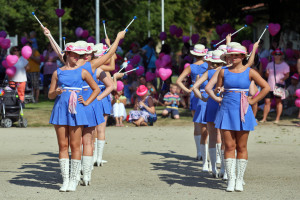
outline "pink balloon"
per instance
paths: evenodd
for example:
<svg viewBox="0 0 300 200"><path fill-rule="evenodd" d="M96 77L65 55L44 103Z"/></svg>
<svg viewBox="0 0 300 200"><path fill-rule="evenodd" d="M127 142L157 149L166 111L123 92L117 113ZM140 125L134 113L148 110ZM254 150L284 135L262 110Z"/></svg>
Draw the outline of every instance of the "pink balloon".
<svg viewBox="0 0 300 200"><path fill-rule="evenodd" d="M1 44L0 44L2 49L6 49L5 50L9 48L10 46L10 39L6 39L2 40Z"/></svg>
<svg viewBox="0 0 300 200"><path fill-rule="evenodd" d="M164 81L169 78L172 74L172 70L170 69L160 68L158 71L160 78Z"/></svg>
<svg viewBox="0 0 300 200"><path fill-rule="evenodd" d="M24 46L21 51L22 56L26 59L29 59L32 54L32 50L30 46Z"/></svg>
<svg viewBox="0 0 300 200"><path fill-rule="evenodd" d="M117 81L117 91L122 91L124 87L124 85L122 81Z"/></svg>
<svg viewBox="0 0 300 200"><path fill-rule="evenodd" d="M6 60L4 60L2 61L2 65L4 68L8 68L9 67Z"/></svg>
<svg viewBox="0 0 300 200"><path fill-rule="evenodd" d="M88 43L92 43L95 44L96 42L95 38L93 36L89 36L91 37L88 37L87 41Z"/></svg>
<svg viewBox="0 0 300 200"><path fill-rule="evenodd" d="M75 33L77 37L81 37L82 33L83 33L83 29L81 27L77 27L75 31Z"/></svg>
<svg viewBox="0 0 300 200"><path fill-rule="evenodd" d="M176 32L176 37L178 37L178 38L182 36L183 32L182 28L178 28Z"/></svg>
<svg viewBox="0 0 300 200"><path fill-rule="evenodd" d="M247 24L249 25L252 24L254 19L252 15L247 15L245 18L246 25Z"/></svg>
<svg viewBox="0 0 300 200"><path fill-rule="evenodd" d="M86 38L90 35L89 34L88 30L83 30L81 37Z"/></svg>
<svg viewBox="0 0 300 200"><path fill-rule="evenodd" d="M169 29L171 35L174 36L175 35L177 30L177 26L175 25L171 25Z"/></svg>
<svg viewBox="0 0 300 200"><path fill-rule="evenodd" d="M137 66L140 68L136 70L136 74L139 76L143 75L145 71L145 68L142 66Z"/></svg>
<svg viewBox="0 0 300 200"><path fill-rule="evenodd" d="M300 108L300 98L299 98L295 100L295 105Z"/></svg>
<svg viewBox="0 0 300 200"><path fill-rule="evenodd" d="M133 69L133 65L129 64L128 65L125 70L126 72L132 70ZM130 74L134 72L134 71L130 72L127 74Z"/></svg>
<svg viewBox="0 0 300 200"><path fill-rule="evenodd" d="M191 36L192 44L195 44L199 41L200 37L198 34L194 34Z"/></svg>
<svg viewBox="0 0 300 200"><path fill-rule="evenodd" d="M188 36L183 36L182 39L183 42L185 43L189 41L190 37Z"/></svg>
<svg viewBox="0 0 300 200"><path fill-rule="evenodd" d="M18 56L14 55L8 55L6 58L7 63L9 67L11 67L15 65L18 61Z"/></svg>
<svg viewBox="0 0 300 200"><path fill-rule="evenodd" d="M289 49L286 49L285 53L288 59L289 58L293 58L294 54L294 51L292 49L288 48Z"/></svg>
<svg viewBox="0 0 300 200"><path fill-rule="evenodd" d="M155 62L155 64L157 68L161 68L162 67L162 63L161 59L157 59Z"/></svg>
<svg viewBox="0 0 300 200"><path fill-rule="evenodd" d="M7 35L6 31L2 30L1 32L0 30L0 37L6 38L7 36Z"/></svg>
<svg viewBox="0 0 300 200"><path fill-rule="evenodd" d="M129 61L134 65L135 65L139 63L141 58L139 55L137 55L133 56L133 58Z"/></svg>
<svg viewBox="0 0 300 200"><path fill-rule="evenodd" d="M161 66L164 67L168 65L172 62L171 56L169 55L164 55L161 59Z"/></svg>
<svg viewBox="0 0 300 200"><path fill-rule="evenodd" d="M268 29L271 35L274 36L279 32L281 28L280 24L269 23L268 27L269 25L269 28Z"/></svg>
<svg viewBox="0 0 300 200"><path fill-rule="evenodd" d="M242 43L242 45L246 47L248 50L251 43L252 43L251 40L243 40Z"/></svg>
<svg viewBox="0 0 300 200"><path fill-rule="evenodd" d="M267 58L261 58L260 61L262 64L263 70L265 70L269 61L268 60Z"/></svg>
<svg viewBox="0 0 300 200"><path fill-rule="evenodd" d="M6 69L6 73L10 78L14 76L16 72L16 67L14 66L12 66Z"/></svg>
<svg viewBox="0 0 300 200"><path fill-rule="evenodd" d="M25 46L28 41L26 37L22 37L21 40L22 45Z"/></svg>
<svg viewBox="0 0 300 200"><path fill-rule="evenodd" d="M163 40L162 41L167 39L167 34L165 32L161 32L159 38L161 39L159 40Z"/></svg>
<svg viewBox="0 0 300 200"><path fill-rule="evenodd" d="M300 98L300 89L298 89L295 91L295 95L299 98Z"/></svg>
<svg viewBox="0 0 300 200"><path fill-rule="evenodd" d="M184 70L185 69L190 66L190 63L186 63L184 66Z"/></svg>
<svg viewBox="0 0 300 200"><path fill-rule="evenodd" d="M150 81L154 80L156 76L155 73L149 72L147 72L146 75L146 80L147 82Z"/></svg>

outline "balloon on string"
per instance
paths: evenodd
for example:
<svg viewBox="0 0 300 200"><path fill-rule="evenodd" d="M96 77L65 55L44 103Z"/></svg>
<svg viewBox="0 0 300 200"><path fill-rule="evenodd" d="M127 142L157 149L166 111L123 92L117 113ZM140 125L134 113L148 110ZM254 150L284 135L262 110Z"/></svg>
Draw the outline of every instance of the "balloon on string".
<svg viewBox="0 0 300 200"><path fill-rule="evenodd" d="M88 43L92 43L95 44L96 42L95 38L93 36L89 36L91 37L88 37L87 41Z"/></svg>
<svg viewBox="0 0 300 200"><path fill-rule="evenodd" d="M122 81L117 81L117 91L122 91L124 89L124 85Z"/></svg>
<svg viewBox="0 0 300 200"><path fill-rule="evenodd" d="M6 69L6 73L10 78L14 76L16 72L16 67L14 66L12 66Z"/></svg>
<svg viewBox="0 0 300 200"><path fill-rule="evenodd" d="M177 26L175 25L171 25L169 29L171 35L174 36L176 34L177 30Z"/></svg>
<svg viewBox="0 0 300 200"><path fill-rule="evenodd" d="M18 61L19 57L18 59L18 56L14 55L8 55L6 58L7 63L9 67L11 67L15 65Z"/></svg>
<svg viewBox="0 0 300 200"><path fill-rule="evenodd" d="M7 35L6 31L2 30L1 32L0 30L0 37L6 38L7 36Z"/></svg>
<svg viewBox="0 0 300 200"><path fill-rule="evenodd" d="M182 36L183 32L182 28L177 28L176 33L176 37L178 37L178 38Z"/></svg>
<svg viewBox="0 0 300 200"><path fill-rule="evenodd" d="M159 36L160 40L162 40L162 41L167 39L167 34L165 32L161 32Z"/></svg>
<svg viewBox="0 0 300 200"><path fill-rule="evenodd" d="M267 58L261 58L260 61L262 65L263 70L265 70L269 62Z"/></svg>
<svg viewBox="0 0 300 200"><path fill-rule="evenodd" d="M295 103L296 107L300 108L300 98L299 98L295 100Z"/></svg>
<svg viewBox="0 0 300 200"><path fill-rule="evenodd" d="M2 65L4 68L8 68L9 67L6 60L4 60L2 61Z"/></svg>
<svg viewBox="0 0 300 200"><path fill-rule="evenodd" d="M140 67L136 70L136 74L139 76L143 75L145 71L145 68L142 66L137 66Z"/></svg>
<svg viewBox="0 0 300 200"><path fill-rule="evenodd" d="M7 49L9 48L11 44L9 43L11 43L10 39L6 39L2 40L1 44L0 44L2 49L6 50Z"/></svg>
<svg viewBox="0 0 300 200"><path fill-rule="evenodd" d="M147 72L146 75L146 80L147 82L152 81L154 80L156 76L155 73L149 72Z"/></svg>
<svg viewBox="0 0 300 200"><path fill-rule="evenodd" d="M88 30L83 30L81 37L86 38L90 35L89 34Z"/></svg>
<svg viewBox="0 0 300 200"><path fill-rule="evenodd" d="M22 37L21 40L22 45L25 46L28 41L26 37Z"/></svg>
<svg viewBox="0 0 300 200"><path fill-rule="evenodd" d="M62 17L65 13L65 10L63 9L55 9L56 14L58 17Z"/></svg>
<svg viewBox="0 0 300 200"><path fill-rule="evenodd" d="M192 44L196 44L199 40L200 38L199 34L193 34L191 37Z"/></svg>
<svg viewBox="0 0 300 200"><path fill-rule="evenodd" d="M273 36L274 36L279 32L281 28L280 24L269 23L268 27L269 33Z"/></svg>
<svg viewBox="0 0 300 200"><path fill-rule="evenodd" d="M172 74L172 70L167 68L168 69L164 68L160 68L158 71L159 75L160 78L164 81L168 79Z"/></svg>
<svg viewBox="0 0 300 200"><path fill-rule="evenodd" d="M247 48L248 50L248 52L250 52L249 49L250 44L252 44L251 40L243 40L241 44Z"/></svg>
<svg viewBox="0 0 300 200"><path fill-rule="evenodd" d="M249 25L253 23L254 17L252 15L248 15L245 17L245 21L247 25Z"/></svg>
<svg viewBox="0 0 300 200"><path fill-rule="evenodd" d="M300 98L300 89L298 89L295 91L295 95L299 98Z"/></svg>
<svg viewBox="0 0 300 200"><path fill-rule="evenodd" d="M82 33L83 33L83 29L81 27L77 27L75 31L75 33L77 37L81 37Z"/></svg>
<svg viewBox="0 0 300 200"><path fill-rule="evenodd" d="M26 59L29 59L32 54L32 50L30 46L24 46L21 51L22 56Z"/></svg>
<svg viewBox="0 0 300 200"><path fill-rule="evenodd" d="M182 39L183 42L185 43L189 41L190 37L188 36L183 36Z"/></svg>
<svg viewBox="0 0 300 200"><path fill-rule="evenodd" d="M289 49L286 49L285 53L288 59L289 58L293 58L294 54L294 51L292 49L288 48Z"/></svg>

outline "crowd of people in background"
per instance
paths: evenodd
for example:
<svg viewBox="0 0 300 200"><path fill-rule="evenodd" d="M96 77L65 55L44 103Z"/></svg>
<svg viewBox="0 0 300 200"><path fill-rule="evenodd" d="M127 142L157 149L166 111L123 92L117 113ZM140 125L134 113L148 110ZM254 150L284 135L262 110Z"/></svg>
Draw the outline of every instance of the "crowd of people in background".
<svg viewBox="0 0 300 200"><path fill-rule="evenodd" d="M148 72L155 73L157 67L155 63L160 54L169 55L172 57L172 65L173 77L179 75L184 69L185 63L193 63L194 59L190 52L193 46L188 43L184 43L180 53L173 52L169 44L163 44L158 52L154 39L149 38L143 43L138 43L141 41L135 41L130 44L128 53L119 46L117 51L118 55L116 62L119 66L123 64L125 57L128 61L137 55L141 58L135 66L144 66L145 70L143 74L138 76L136 73L131 73L123 77L122 81L124 85L124 89L120 92L111 95L115 109L121 101L125 108L132 107L136 108L140 97L137 93L137 89L143 85L145 91L147 88L147 94L151 99L151 105L166 107L162 114L164 117L169 116L175 119L179 118L178 108L190 109L190 94L175 86L175 80L172 76L165 81L156 78L148 81L145 75ZM270 49L263 48L263 41L261 40L253 67L269 83L271 90L264 100L253 106L255 116L258 110L263 110L263 117L260 122L266 122L269 112L276 112L276 117L274 122L278 123L282 114L287 115L291 115L297 112L300 119L300 114L299 110L294 103L296 98L295 91L300 88L299 78L300 68L300 55L299 51L293 49L293 45L290 41L283 47L279 46L279 42L274 39L271 43ZM10 79L11 83L16 83L20 99L24 102L25 98L25 90L30 90L33 97L33 103L39 102L40 92L47 95L49 88L53 72L58 68L62 66L56 54L49 43L44 51L37 43L36 34L33 30L29 35L26 44L32 48L33 52L28 62L22 58L20 52L21 46L15 46L10 49L9 54L16 55L20 58L17 64L17 71L14 77ZM286 90L285 96L281 98L274 96L272 92L276 84L283 84ZM191 76L184 78L183 83L187 88L191 86ZM122 120L119 115L117 125L123 126L122 121L126 119L126 113L121 113ZM207 39L203 36L199 42L210 49L207 45ZM5 79L5 70L1 66L1 80ZM260 61L267 58L268 63L267 65ZM3 54L0 59L4 59ZM116 114L112 109L112 114Z"/></svg>

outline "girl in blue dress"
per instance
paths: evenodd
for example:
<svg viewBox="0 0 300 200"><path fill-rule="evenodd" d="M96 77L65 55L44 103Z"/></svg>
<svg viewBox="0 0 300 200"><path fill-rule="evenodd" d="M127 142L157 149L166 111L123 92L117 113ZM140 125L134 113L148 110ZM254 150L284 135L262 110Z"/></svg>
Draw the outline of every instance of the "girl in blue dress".
<svg viewBox="0 0 300 200"><path fill-rule="evenodd" d="M221 57L224 53L225 52L220 50L216 50L212 52L212 57L207 59L209 64L209 70L204 73L197 81L192 88L196 96L206 102L207 100L207 105L205 114L204 119L206 123L207 121L207 126L209 137L209 150L210 160L212 167L212 171L213 177L218 178L219 174L216 166L217 158L217 151L216 147L217 139L218 137L219 139L218 151L221 151L221 144L220 133L215 127L214 121L219 105L217 102L210 98L206 98L201 95L201 93L198 88L200 86L206 81L210 80L214 74L216 72L221 69L222 65L225 63L221 58Z"/></svg>
<svg viewBox="0 0 300 200"><path fill-rule="evenodd" d="M249 68L249 64L243 65L243 61L246 57L247 51L245 47L240 45L235 45L228 50L228 54L231 56L232 62L232 66L221 70L218 77L218 81L216 86L215 93L219 92L221 87L224 87L223 97L218 97L214 100L221 103L220 108L215 120L215 127L221 129L224 138L225 146L225 165L228 178L227 187L226 191L243 191L243 178L247 163L248 158L247 145L248 136L250 131L254 130L254 126L257 125L250 105L252 105L260 100L269 92L270 88L267 82L254 70ZM250 84L252 80L262 88L261 92L255 97L249 97L248 94ZM253 47L252 57L254 55L258 46L258 42L256 42ZM235 149L237 152L237 158L235 155Z"/></svg>
<svg viewBox="0 0 300 200"><path fill-rule="evenodd" d="M192 64L184 70L178 78L176 84L183 90L188 93L191 93L190 99L191 99L191 104L194 126L194 137L196 145L197 151L197 155L196 160L200 160L201 156L204 156L203 163L203 171L208 171L208 165L207 156L208 147L207 144L207 135L206 122L204 122L204 116L206 108L206 102L203 101L195 97L194 96L190 89L186 88L182 82L183 79L190 74L192 79L193 85L196 81L196 79L200 77L203 73L207 71L208 65L204 60L204 56L206 55L207 51L203 45L197 44L191 52L191 54L195 56L196 62ZM203 85L201 89L202 94L204 97L208 97L204 90L205 85Z"/></svg>

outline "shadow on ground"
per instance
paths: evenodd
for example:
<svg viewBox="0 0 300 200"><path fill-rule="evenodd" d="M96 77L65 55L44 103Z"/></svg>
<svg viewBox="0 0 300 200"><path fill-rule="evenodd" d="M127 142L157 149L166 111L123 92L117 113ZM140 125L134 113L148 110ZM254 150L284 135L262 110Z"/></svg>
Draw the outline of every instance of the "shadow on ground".
<svg viewBox="0 0 300 200"><path fill-rule="evenodd" d="M27 163L22 165L19 169L21 171L17 176L8 181L13 184L25 187L37 187L51 189L56 190L60 189L58 183L61 183L62 181L60 174L60 172L58 160L58 154L56 154L49 152L41 152L36 154L32 154L32 156L42 156L40 155L47 156L47 157L35 163Z"/></svg>
<svg viewBox="0 0 300 200"><path fill-rule="evenodd" d="M201 172L201 166L202 162L198 161L191 157L184 155L180 155L173 151L168 152L170 153L150 152L142 152L142 155L156 155L160 157L161 162L151 163L153 166L152 170L157 170L162 173L158 174L160 180L165 182L170 185L177 184L190 187L204 187L213 189L224 190L226 185L226 183L220 179L212 178L212 174L208 173Z"/></svg>

